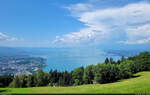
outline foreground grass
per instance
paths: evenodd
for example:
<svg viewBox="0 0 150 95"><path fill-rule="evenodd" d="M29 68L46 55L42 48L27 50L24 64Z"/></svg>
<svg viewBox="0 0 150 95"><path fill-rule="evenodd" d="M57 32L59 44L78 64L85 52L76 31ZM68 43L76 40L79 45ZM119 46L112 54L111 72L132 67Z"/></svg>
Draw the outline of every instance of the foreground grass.
<svg viewBox="0 0 150 95"><path fill-rule="evenodd" d="M150 72L141 72L134 75L136 76L140 76L138 77L137 77L129 79L122 80L114 83L102 84L97 84L83 85L79 86L63 87L41 87L25 88L0 88L0 94L15 94L19 93L20 95L20 93L25 94L33 93L34 94L39 93L37 94L57 93L149 93L150 95Z"/></svg>

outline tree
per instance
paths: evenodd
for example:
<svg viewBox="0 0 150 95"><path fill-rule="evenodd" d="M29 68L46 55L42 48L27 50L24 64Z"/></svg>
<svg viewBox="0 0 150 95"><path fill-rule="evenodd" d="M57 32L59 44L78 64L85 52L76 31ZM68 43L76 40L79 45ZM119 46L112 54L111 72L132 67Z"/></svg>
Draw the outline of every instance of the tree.
<svg viewBox="0 0 150 95"><path fill-rule="evenodd" d="M127 64L120 64L119 67L119 72L118 77L119 79L123 79L128 78L132 76L132 72L130 67L130 63L125 63Z"/></svg>
<svg viewBox="0 0 150 95"><path fill-rule="evenodd" d="M85 68L83 76L83 80L85 84L92 84L93 82L94 76L93 69L93 65L90 65Z"/></svg>
<svg viewBox="0 0 150 95"><path fill-rule="evenodd" d="M25 74L21 74L23 75L14 76L14 78L12 82L10 83L9 87L18 88L28 87L26 86L27 82L26 79L26 75Z"/></svg>
<svg viewBox="0 0 150 95"><path fill-rule="evenodd" d="M130 63L130 68L132 73L134 74L142 70L141 69L140 66L141 68L141 64L139 63L134 64L136 63Z"/></svg>
<svg viewBox="0 0 150 95"><path fill-rule="evenodd" d="M132 74L134 74L140 71L141 65L142 64L137 63L135 64L133 60L129 59L131 60L127 59L123 61L126 61L122 63L125 64L123 63L129 64L129 67Z"/></svg>
<svg viewBox="0 0 150 95"><path fill-rule="evenodd" d="M40 69L39 69L37 74L36 75L36 86L44 86L44 72Z"/></svg>
<svg viewBox="0 0 150 95"><path fill-rule="evenodd" d="M117 74L118 75L119 74L119 70L118 65L112 64L98 64L97 66L96 64L95 71L95 78L94 78L96 82L101 83L106 83L113 82L117 80L118 80Z"/></svg>
<svg viewBox="0 0 150 95"><path fill-rule="evenodd" d="M65 84L65 79L64 81L63 77L60 77L58 83L59 86L64 86Z"/></svg>
<svg viewBox="0 0 150 95"><path fill-rule="evenodd" d="M50 82L50 77L49 73L45 72L44 71L43 80L43 85L45 86L49 84Z"/></svg>
<svg viewBox="0 0 150 95"><path fill-rule="evenodd" d="M33 87L34 85L34 77L32 75L28 75L27 80L27 87Z"/></svg>
<svg viewBox="0 0 150 95"><path fill-rule="evenodd" d="M85 68L81 67L76 69L72 72L72 76L74 84L76 84L77 80L78 80L79 83L77 84L79 85L83 84L83 75L84 69Z"/></svg>
<svg viewBox="0 0 150 95"><path fill-rule="evenodd" d="M62 73L64 82L64 85L71 85L70 82L72 79L71 78L71 74L68 72L66 71Z"/></svg>
<svg viewBox="0 0 150 95"><path fill-rule="evenodd" d="M150 71L150 53L148 52L143 52L141 53L137 56L136 56L134 61L137 65L137 63L141 64L140 69L141 67L140 71Z"/></svg>
<svg viewBox="0 0 150 95"><path fill-rule="evenodd" d="M9 86L9 85L13 80L13 76L0 76L0 87L5 87Z"/></svg>
<svg viewBox="0 0 150 95"><path fill-rule="evenodd" d="M14 78L12 82L10 83L9 87L16 88L20 88L22 86L20 85L21 83L18 76L14 76Z"/></svg>
<svg viewBox="0 0 150 95"><path fill-rule="evenodd" d="M109 63L109 59L107 57L105 60L105 64L108 64Z"/></svg>
<svg viewBox="0 0 150 95"><path fill-rule="evenodd" d="M52 77L51 82L55 83L58 82L59 79L57 70L54 70L51 77L51 79Z"/></svg>
<svg viewBox="0 0 150 95"><path fill-rule="evenodd" d="M115 64L115 60L114 62L113 57L112 59L111 57L109 62L112 64Z"/></svg>
<svg viewBox="0 0 150 95"><path fill-rule="evenodd" d="M121 58L121 62L122 62L126 59L125 58L123 55Z"/></svg>
<svg viewBox="0 0 150 95"><path fill-rule="evenodd" d="M19 76L20 83L21 87L28 87L26 86L27 82L27 79L25 78L27 78L25 74L23 74Z"/></svg>
<svg viewBox="0 0 150 95"><path fill-rule="evenodd" d="M65 86L72 85L73 84L72 79L72 72L70 73L66 71L62 72L57 72L57 70L54 70L53 72L52 68L49 73L49 85L51 86L55 85L56 87L56 83L58 85Z"/></svg>
<svg viewBox="0 0 150 95"><path fill-rule="evenodd" d="M50 81L49 79L50 83L50 84L48 85L53 86L53 70L51 69L50 68L49 75Z"/></svg>
<svg viewBox="0 0 150 95"><path fill-rule="evenodd" d="M122 62L119 60L118 59L117 64L120 64Z"/></svg>
<svg viewBox="0 0 150 95"><path fill-rule="evenodd" d="M74 85L77 86L77 85L81 85L81 83L79 79L75 79L74 81Z"/></svg>

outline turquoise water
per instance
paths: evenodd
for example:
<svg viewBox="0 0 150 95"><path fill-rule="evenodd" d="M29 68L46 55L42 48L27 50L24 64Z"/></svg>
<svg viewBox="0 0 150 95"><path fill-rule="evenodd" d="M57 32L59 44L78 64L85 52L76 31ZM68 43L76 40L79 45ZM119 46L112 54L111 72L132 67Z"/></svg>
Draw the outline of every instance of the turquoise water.
<svg viewBox="0 0 150 95"><path fill-rule="evenodd" d="M83 48L81 49L75 48L69 49L71 48L48 48L46 49L36 49L30 50L35 53L34 54L35 56L39 56L43 57L47 59L46 64L48 65L42 70L49 72L50 69L54 69L53 70L57 69L59 71L66 71L64 70L70 71L78 67L82 66L86 66L92 64L96 64L100 62L104 62L105 58L107 57L111 57L115 60L120 59L120 56L114 56L106 53L99 49L93 48L85 48L87 49Z"/></svg>

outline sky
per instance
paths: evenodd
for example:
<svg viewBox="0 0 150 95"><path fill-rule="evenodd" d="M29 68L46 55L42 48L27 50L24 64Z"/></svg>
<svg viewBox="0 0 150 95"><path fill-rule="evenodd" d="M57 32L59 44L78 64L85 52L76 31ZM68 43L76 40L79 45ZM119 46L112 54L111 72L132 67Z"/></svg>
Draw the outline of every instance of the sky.
<svg viewBox="0 0 150 95"><path fill-rule="evenodd" d="M67 47L89 47L112 48L123 49L130 48L132 49L137 48L149 48L150 44L150 0L90 0L0 0L0 46L19 47L60 47L58 48Z"/></svg>

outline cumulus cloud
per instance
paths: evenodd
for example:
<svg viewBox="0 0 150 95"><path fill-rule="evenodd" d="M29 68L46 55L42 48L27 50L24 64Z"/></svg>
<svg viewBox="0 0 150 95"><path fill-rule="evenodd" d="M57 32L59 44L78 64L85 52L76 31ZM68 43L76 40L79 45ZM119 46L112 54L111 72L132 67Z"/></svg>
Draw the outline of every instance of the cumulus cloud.
<svg viewBox="0 0 150 95"><path fill-rule="evenodd" d="M98 40L98 38L97 40L98 36L103 35L105 35L98 32L100 31L95 31L91 28L92 29L88 28L83 28L85 29L81 29L80 32L75 32L68 34L66 34L62 36L56 36L56 40L55 40L51 43L55 44L53 43L59 43L60 42L62 44L72 44L70 45L77 44L84 44L82 43L86 44L84 43L90 44L88 43L93 44Z"/></svg>
<svg viewBox="0 0 150 95"><path fill-rule="evenodd" d="M138 26L133 28L129 28L126 30L127 36L128 39L125 41L121 41L121 43L128 44L145 44L150 42L150 24L144 24L146 25Z"/></svg>
<svg viewBox="0 0 150 95"><path fill-rule="evenodd" d="M0 41L16 41L18 39L14 37L9 37L9 36L5 34L0 32Z"/></svg>
<svg viewBox="0 0 150 95"><path fill-rule="evenodd" d="M119 37L114 39L119 39L117 41L117 42L125 44L141 44L148 43L150 40L150 11L149 13L150 8L150 4L147 2L134 3L130 4L120 7L107 8L103 9L93 5L93 4L89 2L90 3L81 3L73 5L68 6L67 8L71 13L71 15L84 24L87 28L84 28L77 32L71 33L56 37L56 40L52 42L55 44L57 43L74 44L90 44L94 42L94 43L99 44L107 39L113 42L114 36L115 37ZM121 38L121 42L120 40ZM115 43L116 40L114 42Z"/></svg>

